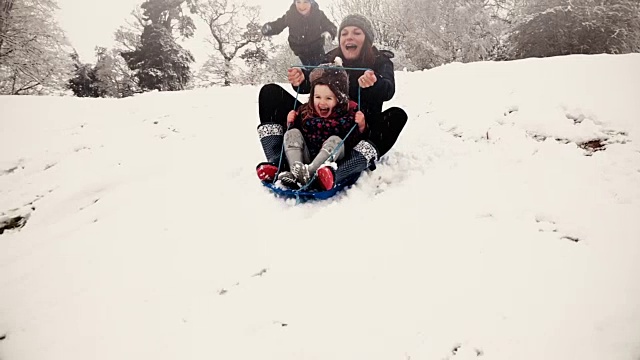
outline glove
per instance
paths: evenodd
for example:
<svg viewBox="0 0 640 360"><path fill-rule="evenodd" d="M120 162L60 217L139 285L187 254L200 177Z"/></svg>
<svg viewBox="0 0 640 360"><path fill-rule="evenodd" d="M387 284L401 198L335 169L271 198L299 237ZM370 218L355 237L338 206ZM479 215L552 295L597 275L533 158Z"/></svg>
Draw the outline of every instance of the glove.
<svg viewBox="0 0 640 360"><path fill-rule="evenodd" d="M268 24L264 24L261 29L261 32L263 36L269 36L270 33L272 29L272 27L267 23Z"/></svg>
<svg viewBox="0 0 640 360"><path fill-rule="evenodd" d="M330 43L332 39L332 37L330 33L326 31L321 34L321 37L323 37L325 42L328 43Z"/></svg>

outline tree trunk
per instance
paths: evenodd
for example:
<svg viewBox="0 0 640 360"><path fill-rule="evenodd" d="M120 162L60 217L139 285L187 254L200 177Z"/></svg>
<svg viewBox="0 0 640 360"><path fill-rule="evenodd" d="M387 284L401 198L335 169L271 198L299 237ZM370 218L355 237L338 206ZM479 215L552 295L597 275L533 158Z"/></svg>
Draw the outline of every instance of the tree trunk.
<svg viewBox="0 0 640 360"><path fill-rule="evenodd" d="M4 42L4 38L6 30L5 30L8 19L13 6L14 0L0 0L0 56L2 53L2 47Z"/></svg>
<svg viewBox="0 0 640 360"><path fill-rule="evenodd" d="M224 70L224 86L230 86L231 84L231 78L230 80L231 74L231 59L225 59Z"/></svg>
<svg viewBox="0 0 640 360"><path fill-rule="evenodd" d="M11 94L14 94L15 90L16 80L17 76L17 72L15 70L13 73L12 81Z"/></svg>

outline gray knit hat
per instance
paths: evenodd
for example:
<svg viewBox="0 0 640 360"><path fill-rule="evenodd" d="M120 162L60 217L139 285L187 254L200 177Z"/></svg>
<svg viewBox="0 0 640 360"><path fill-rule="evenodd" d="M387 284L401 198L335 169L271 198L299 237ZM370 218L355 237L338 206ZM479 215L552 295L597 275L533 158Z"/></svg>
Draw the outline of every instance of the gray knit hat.
<svg viewBox="0 0 640 360"><path fill-rule="evenodd" d="M341 34L344 27L350 26L354 26L359 28L365 33L365 37L369 39L373 43L375 39L375 33L371 21L363 15L356 14L352 14L347 16L342 20L337 34Z"/></svg>

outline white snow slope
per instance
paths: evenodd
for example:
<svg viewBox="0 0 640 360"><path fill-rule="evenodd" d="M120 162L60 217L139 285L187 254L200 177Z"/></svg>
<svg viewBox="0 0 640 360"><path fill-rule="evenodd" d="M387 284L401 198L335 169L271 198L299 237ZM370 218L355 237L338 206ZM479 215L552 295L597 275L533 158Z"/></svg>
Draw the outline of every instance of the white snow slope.
<svg viewBox="0 0 640 360"><path fill-rule="evenodd" d="M410 120L392 151L380 161L377 170L365 173L355 186L327 201L299 204L277 198L258 182L254 166L264 159L256 133L258 87L215 88L169 93L150 93L121 100L48 97L0 97L0 225L23 219L24 226L0 234L0 360L147 359L409 360L522 359L639 360L640 351L640 54L621 55L573 56L494 63L452 64L418 73L396 72L397 93L386 105L405 108Z"/></svg>

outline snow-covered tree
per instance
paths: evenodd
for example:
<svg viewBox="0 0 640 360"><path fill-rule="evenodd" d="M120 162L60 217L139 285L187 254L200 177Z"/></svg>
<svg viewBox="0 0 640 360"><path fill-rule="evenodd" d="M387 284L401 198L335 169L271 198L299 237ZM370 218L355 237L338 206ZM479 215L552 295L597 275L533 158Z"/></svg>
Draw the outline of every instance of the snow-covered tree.
<svg viewBox="0 0 640 360"><path fill-rule="evenodd" d="M496 26L498 22L491 17L492 6L485 0L443 0L440 4L441 14L438 25L441 30L442 40L442 47L446 55L445 62L455 61L468 62L488 60L490 51L498 41L501 29Z"/></svg>
<svg viewBox="0 0 640 360"><path fill-rule="evenodd" d="M209 78L211 83L221 83L226 86L230 85L237 76L234 61L239 54L240 50L244 49L257 55L260 51L258 44L264 39L260 31L259 17L260 13L260 7L247 5L243 3L237 3L227 0L206 0L195 3L195 7L199 15L207 25L211 37L206 40L216 49L201 70L200 79Z"/></svg>
<svg viewBox="0 0 640 360"><path fill-rule="evenodd" d="M283 44L274 45L269 49L269 54L273 54L265 65L262 81L265 82L278 82L287 83L287 69L294 65L301 65L299 58L295 55L288 45L285 43Z"/></svg>
<svg viewBox="0 0 640 360"><path fill-rule="evenodd" d="M72 53L71 57L74 62L74 69L75 67L74 75L68 82L68 87L76 97L100 97L101 95L98 87L95 69L92 64L86 63L81 63L77 53Z"/></svg>
<svg viewBox="0 0 640 360"><path fill-rule="evenodd" d="M137 92L137 85L134 79L135 74L129 68L117 49L108 50L102 47L96 47L96 55L97 61L95 67L96 78L99 84L100 88L104 89L105 96L112 97L118 97L120 98L130 96Z"/></svg>
<svg viewBox="0 0 640 360"><path fill-rule="evenodd" d="M516 58L552 56L574 54L625 53L640 51L640 3L636 0L538 0L529 2L525 9L525 16L519 21L510 37L513 55Z"/></svg>
<svg viewBox="0 0 640 360"><path fill-rule="evenodd" d="M363 15L370 19L376 35L376 43L382 47L398 49L410 29L406 21L406 17L411 11L412 7L419 5L420 1L413 1L410 3L405 0L338 0L330 7L330 11L335 22L339 24L344 17L350 14L358 14ZM412 6L407 9L406 5Z"/></svg>
<svg viewBox="0 0 640 360"><path fill-rule="evenodd" d="M72 62L69 56L71 49L63 32L55 20L56 3L52 0L0 0L0 94L62 94L73 69Z"/></svg>
<svg viewBox="0 0 640 360"><path fill-rule="evenodd" d="M194 58L191 53L180 46L173 38L168 29L159 25L147 25L141 37L141 44L139 48L131 52L123 52L122 56L130 69L135 71L135 75L139 87L144 90L175 91L184 89L191 77L189 64L193 62Z"/></svg>
<svg viewBox="0 0 640 360"><path fill-rule="evenodd" d="M141 5L144 27L138 44L136 36L123 37L121 44L126 45L135 45L135 49L121 53L129 68L134 71L138 86L144 90L176 91L184 89L191 78L190 64L195 60L192 54L177 42L177 37L188 38L194 35L195 25L189 16L184 14L183 7L185 0L147 0ZM174 37L174 32L180 35Z"/></svg>
<svg viewBox="0 0 640 360"><path fill-rule="evenodd" d="M494 49L499 42L504 24L494 16L498 6L490 0L344 0L340 0L334 4L332 11L337 23L348 14L357 13L367 16L371 21L376 33L375 44L382 48L386 48L403 55L403 67L423 69L454 61L468 62L489 59Z"/></svg>
<svg viewBox="0 0 640 360"><path fill-rule="evenodd" d="M82 97L116 97L120 98L130 96L137 92L137 88L133 78L133 74L128 68L117 49L108 50L102 47L96 47L96 53L97 61L95 65L81 63L77 54L71 55L75 63L75 70L73 78L69 80L69 87L73 92L75 96Z"/></svg>
<svg viewBox="0 0 640 360"><path fill-rule="evenodd" d="M184 13L183 5L187 4L193 13L194 11L192 0L146 0L141 5L143 20L157 26L162 26L172 34L178 33L182 38L189 38L193 36L195 29L195 25L191 17Z"/></svg>
<svg viewBox="0 0 640 360"><path fill-rule="evenodd" d="M114 34L114 39L116 43L116 49L118 49L122 52L127 51L133 51L140 46L140 39L145 26L149 22L144 20L141 6L138 6L130 13L133 19L126 19L125 24L119 27Z"/></svg>

